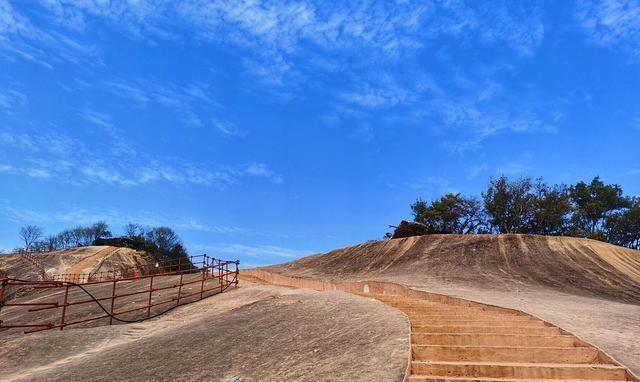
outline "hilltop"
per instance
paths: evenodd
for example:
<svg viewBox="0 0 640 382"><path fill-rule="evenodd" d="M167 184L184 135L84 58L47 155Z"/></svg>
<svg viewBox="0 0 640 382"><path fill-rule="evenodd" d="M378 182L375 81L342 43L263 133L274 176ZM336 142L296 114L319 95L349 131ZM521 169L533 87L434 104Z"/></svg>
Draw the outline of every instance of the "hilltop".
<svg viewBox="0 0 640 382"><path fill-rule="evenodd" d="M522 289L528 286L537 286L580 295L605 297L622 301L640 302L640 252L593 240L580 238L509 234L505 235L427 235L365 243L332 251L325 254L309 256L292 262L265 268L269 270L293 275L337 279L380 278L404 278L414 283L461 285L506 290Z"/></svg>
<svg viewBox="0 0 640 382"><path fill-rule="evenodd" d="M132 269L153 262L152 256L143 251L126 248L107 246L89 246L35 254L37 258L49 275L91 273ZM38 280L39 275L36 267L20 258L20 254L0 255L0 267L13 277L23 279Z"/></svg>

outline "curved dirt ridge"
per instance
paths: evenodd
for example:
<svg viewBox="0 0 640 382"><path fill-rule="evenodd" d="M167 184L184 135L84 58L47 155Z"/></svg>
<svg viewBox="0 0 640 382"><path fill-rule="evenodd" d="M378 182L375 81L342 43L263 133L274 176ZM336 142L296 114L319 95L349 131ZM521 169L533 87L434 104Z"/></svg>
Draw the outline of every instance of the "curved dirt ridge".
<svg viewBox="0 0 640 382"><path fill-rule="evenodd" d="M509 234L505 235L429 235L365 243L332 251L325 254L309 256L293 262L264 268L278 272L301 276L347 279L381 276L408 275L431 280L469 285L490 286L497 289L509 289L538 285L575 294L604 297L627 302L640 303L640 252L588 239Z"/></svg>
<svg viewBox="0 0 640 382"><path fill-rule="evenodd" d="M486 381L563 380L639 381L639 378L603 350L592 345L573 334L531 314L518 310L485 304L456 297L415 290L400 284L376 281L335 282L309 278L287 276L258 269L244 270L244 277L269 284L325 291L339 290L376 299L403 312L410 319L412 352L409 366L404 381L417 382L458 381L473 381L481 379Z"/></svg>

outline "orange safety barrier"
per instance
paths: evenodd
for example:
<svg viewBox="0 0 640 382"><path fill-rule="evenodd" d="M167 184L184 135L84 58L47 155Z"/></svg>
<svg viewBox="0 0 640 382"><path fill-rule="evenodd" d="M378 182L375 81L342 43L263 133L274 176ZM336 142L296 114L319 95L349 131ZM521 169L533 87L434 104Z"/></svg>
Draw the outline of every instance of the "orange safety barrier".
<svg viewBox="0 0 640 382"><path fill-rule="evenodd" d="M98 274L69 274L53 276L54 280L37 281L17 280L5 275L0 280L0 331L18 328L28 329L24 333L29 333L56 328L62 329L72 325L86 324L101 320L110 325L115 321L124 322L135 322L154 317L178 306L199 300L224 291L229 287L238 285L239 261L229 261L217 259L204 255L190 257L188 262L180 260L167 262L124 271L112 272L102 272Z"/></svg>

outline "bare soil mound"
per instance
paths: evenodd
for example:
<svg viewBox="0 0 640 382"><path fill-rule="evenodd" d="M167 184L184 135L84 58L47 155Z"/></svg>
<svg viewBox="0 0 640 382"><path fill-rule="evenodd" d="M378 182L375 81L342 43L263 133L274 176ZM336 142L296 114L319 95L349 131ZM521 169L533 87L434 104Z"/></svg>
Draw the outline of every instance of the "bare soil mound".
<svg viewBox="0 0 640 382"><path fill-rule="evenodd" d="M122 271L148 264L152 261L152 256L143 251L138 251L128 248L123 248L108 246L90 246L57 251L41 254L33 254L41 263L49 275L91 273L111 271ZM16 253L7 255L0 255L0 266L12 277L16 278L37 280L39 276L37 268L21 259Z"/></svg>
<svg viewBox="0 0 640 382"><path fill-rule="evenodd" d="M350 281L363 280L392 281L417 289L460 297L484 303L517 309L533 314L574 333L605 350L636 372L640 374L640 345L637 340L640 336L640 252L588 239L526 235L481 235L473 236L451 235L430 235L367 243L301 259L293 262L265 268L269 271L294 276Z"/></svg>
<svg viewBox="0 0 640 382"><path fill-rule="evenodd" d="M306 257L297 261L266 268L273 271L295 275L338 279L401 275L455 284L490 286L496 289L522 288L528 285L538 285L576 294L605 297L628 302L640 302L640 252L588 239L526 235L425 235L384 241L370 242L333 251L326 254Z"/></svg>
<svg viewBox="0 0 640 382"><path fill-rule="evenodd" d="M243 281L239 288L177 309L158 318L137 324L51 331L29 335L15 334L3 337L0 355L1 380L39 381L98 381L111 380L144 381L154 380L189 381L197 380L216 381L230 380L257 381L402 381L407 364L409 352L409 323L402 313L378 301L340 292L318 292L247 283Z"/></svg>

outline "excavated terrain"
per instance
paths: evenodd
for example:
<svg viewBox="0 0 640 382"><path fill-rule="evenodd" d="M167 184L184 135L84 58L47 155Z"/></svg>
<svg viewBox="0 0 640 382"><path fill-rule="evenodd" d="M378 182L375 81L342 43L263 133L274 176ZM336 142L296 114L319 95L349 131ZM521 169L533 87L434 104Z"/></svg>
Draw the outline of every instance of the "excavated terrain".
<svg viewBox="0 0 640 382"><path fill-rule="evenodd" d="M0 380L200 380L231 381L296 380L307 381L402 381L423 382L486 381L506 382L566 380L577 381L638 381L632 372L640 372L640 253L591 240L523 235L481 236L436 235L367 243L309 257L294 262L241 273L241 287L180 308L152 320L135 324L86 328L79 327L26 335L13 331L0 332L3 345L0 349ZM47 267L64 272L72 266L90 272L122 262L102 247L75 258L48 259ZM8 265L28 275L30 267L14 263Z"/></svg>
<svg viewBox="0 0 640 382"><path fill-rule="evenodd" d="M319 292L254 284L243 281L238 288L177 309L155 319L135 324L46 331L29 335L0 333L0 381L168 381L361 381L400 382L404 377L409 351L409 323L401 312L377 301L341 292Z"/></svg>
<svg viewBox="0 0 640 382"><path fill-rule="evenodd" d="M72 274L85 274L110 271L121 271L149 264L153 261L152 256L143 251L138 251L128 248L123 248L108 246L89 246L44 253L34 253L33 255L40 263L49 275ZM37 268L22 259L20 254L8 254L0 256L0 269L4 269L11 276L19 279L38 280L40 276Z"/></svg>
<svg viewBox="0 0 640 382"><path fill-rule="evenodd" d="M300 259L294 262L262 268L267 271L290 276L307 277L315 279L348 281L367 280L389 281L409 286L414 289L456 296L479 302L522 310L578 335L585 340L601 348L636 373L640 373L640 289L640 252L586 239L524 235L430 235L366 243Z"/></svg>

